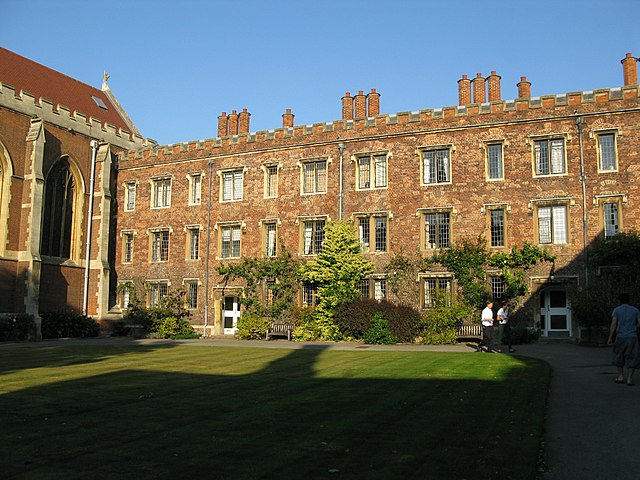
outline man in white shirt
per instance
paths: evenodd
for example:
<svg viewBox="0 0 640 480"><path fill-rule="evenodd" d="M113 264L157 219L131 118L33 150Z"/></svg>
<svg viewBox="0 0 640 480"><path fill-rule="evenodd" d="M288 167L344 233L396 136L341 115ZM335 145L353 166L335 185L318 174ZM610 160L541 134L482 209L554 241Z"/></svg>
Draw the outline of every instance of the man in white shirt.
<svg viewBox="0 0 640 480"><path fill-rule="evenodd" d="M498 310L497 315L497 319L499 322L499 338L498 342L501 342L502 338L504 338L508 345L508 350L511 354L516 350L512 348L510 327L508 319L509 311L509 306L507 302L503 302L502 307Z"/></svg>
<svg viewBox="0 0 640 480"><path fill-rule="evenodd" d="M493 315L493 301L487 301L486 306L482 312L482 328L483 332L481 341L477 347L477 351L480 352L484 351L482 347L486 347L487 351L491 351L493 340L493 329L494 331L493 322L494 322Z"/></svg>

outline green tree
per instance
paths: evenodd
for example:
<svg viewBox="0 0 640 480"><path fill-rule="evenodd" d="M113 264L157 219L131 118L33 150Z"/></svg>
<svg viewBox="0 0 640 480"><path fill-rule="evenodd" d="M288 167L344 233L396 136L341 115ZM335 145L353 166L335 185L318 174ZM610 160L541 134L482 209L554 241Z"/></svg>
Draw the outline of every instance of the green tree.
<svg viewBox="0 0 640 480"><path fill-rule="evenodd" d="M343 304L353 301L359 294L359 281L374 271L374 266L372 262L365 260L362 254L355 230L349 222L341 222L328 222L325 228L325 234L322 250L314 260L301 265L298 271L300 280L317 286L319 303L314 316L314 323L313 330L320 339L331 340L338 340L341 336L340 332L333 320L338 307Z"/></svg>

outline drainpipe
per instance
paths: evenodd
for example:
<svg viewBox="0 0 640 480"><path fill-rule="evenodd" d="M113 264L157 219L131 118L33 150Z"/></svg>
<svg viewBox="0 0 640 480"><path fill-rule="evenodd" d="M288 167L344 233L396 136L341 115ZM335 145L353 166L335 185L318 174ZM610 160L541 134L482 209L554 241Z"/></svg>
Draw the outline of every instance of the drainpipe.
<svg viewBox="0 0 640 480"><path fill-rule="evenodd" d="M92 227L93 205L95 186L94 177L98 146L98 142L95 140L91 140L90 144L92 151L92 155L90 175L89 201L86 234L86 247L84 281L83 303L83 307L82 311L83 315L87 315L88 303L89 276L90 270L90 257L91 245Z"/></svg>
<svg viewBox="0 0 640 480"><path fill-rule="evenodd" d="M203 336L207 337L207 332L209 308L209 265L210 249L211 237L210 232L212 197L212 176L214 161L209 159L208 164L209 169L208 172L208 192L207 215L207 236L205 260L205 294L204 317L204 325Z"/></svg>
<svg viewBox="0 0 640 480"><path fill-rule="evenodd" d="M582 221L583 225L583 248L585 279L585 287L588 292L589 284L588 250L587 229L588 225L587 212L586 182L586 178L584 164L583 133L582 129L586 122L583 117L578 117L574 120L578 130L578 132L580 151L580 176L582 191L582 199L583 217Z"/></svg>
<svg viewBox="0 0 640 480"><path fill-rule="evenodd" d="M343 218L343 163L345 144L341 142L337 145L340 153L339 162L339 190L338 201L339 199L338 208L338 218L341 222Z"/></svg>

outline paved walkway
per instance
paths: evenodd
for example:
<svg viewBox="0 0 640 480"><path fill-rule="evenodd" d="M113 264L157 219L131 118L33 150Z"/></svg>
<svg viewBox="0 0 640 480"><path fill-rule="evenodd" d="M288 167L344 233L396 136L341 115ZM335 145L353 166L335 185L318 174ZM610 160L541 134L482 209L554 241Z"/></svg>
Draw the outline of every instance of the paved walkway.
<svg viewBox="0 0 640 480"><path fill-rule="evenodd" d="M628 480L640 479L640 372L636 379L638 386L631 387L615 384L616 370L610 363L611 348L584 347L569 343L544 342L535 344L517 346L517 354L543 359L553 366L545 431L545 467L544 480ZM181 344L204 346L223 346L277 348L301 348L316 345L323 348L342 350L368 349L373 350L443 351L474 352L474 350L463 344L452 346L403 345L397 346L373 346L349 343L267 341L239 341L222 337L204 340L180 341ZM151 339L135 340L123 338L100 338L96 339L44 341L40 343L22 344L30 346L96 344L121 344L134 343L144 345L177 342ZM0 344L0 348L9 348L18 344Z"/></svg>

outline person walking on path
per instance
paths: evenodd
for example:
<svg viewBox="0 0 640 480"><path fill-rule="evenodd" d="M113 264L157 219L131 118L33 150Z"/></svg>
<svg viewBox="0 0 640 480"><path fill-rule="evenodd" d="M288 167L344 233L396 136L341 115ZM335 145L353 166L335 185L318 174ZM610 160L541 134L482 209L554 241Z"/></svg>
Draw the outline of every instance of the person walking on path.
<svg viewBox="0 0 640 480"><path fill-rule="evenodd" d="M481 315L482 327L482 337L481 342L478 343L477 348L478 353L483 351L483 345L489 352L493 348L494 328L493 309L493 301L487 301L486 306L483 310Z"/></svg>
<svg viewBox="0 0 640 480"><path fill-rule="evenodd" d="M508 347L508 351L512 353L516 351L512 347L511 330L508 318L509 312L509 306L508 302L503 302L501 307L497 313L497 319L499 323L499 338L498 343L500 346L502 339L506 340Z"/></svg>
<svg viewBox="0 0 640 480"><path fill-rule="evenodd" d="M629 295L626 293L621 293L619 297L620 305L613 310L612 315L612 320L608 340L608 344L613 346L613 358L612 362L617 368L618 373L615 382L620 384L625 383L624 369L626 366L626 385L633 386L633 378L635 371L640 366L640 360L637 329L640 325L640 312L636 307L629 305Z"/></svg>

